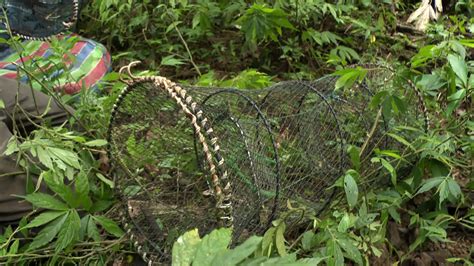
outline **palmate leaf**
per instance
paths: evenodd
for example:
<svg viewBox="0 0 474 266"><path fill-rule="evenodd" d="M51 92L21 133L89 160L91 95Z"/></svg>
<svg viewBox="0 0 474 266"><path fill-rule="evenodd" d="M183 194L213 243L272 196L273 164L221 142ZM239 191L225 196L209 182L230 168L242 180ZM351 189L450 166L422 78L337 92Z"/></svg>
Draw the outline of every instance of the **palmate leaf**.
<svg viewBox="0 0 474 266"><path fill-rule="evenodd" d="M76 199L70 187L66 186L63 181L61 177L56 176L54 172L52 171L42 172L43 181L44 180L48 187L50 189L55 193L69 205L69 206L76 207L75 205Z"/></svg>
<svg viewBox="0 0 474 266"><path fill-rule="evenodd" d="M277 41L277 36L281 36L282 32L282 28L294 29L294 27L287 19L288 15L280 9L276 8L268 8L263 5L255 4L249 8L241 18L236 21L241 26L241 30L244 32L246 41L254 45L260 40L271 38L273 41Z"/></svg>

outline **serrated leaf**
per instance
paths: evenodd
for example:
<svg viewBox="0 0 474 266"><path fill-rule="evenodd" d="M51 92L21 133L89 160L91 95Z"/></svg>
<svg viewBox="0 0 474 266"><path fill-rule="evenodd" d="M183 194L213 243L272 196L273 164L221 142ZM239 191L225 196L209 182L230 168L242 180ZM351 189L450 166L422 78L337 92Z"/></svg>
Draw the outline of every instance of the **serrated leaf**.
<svg viewBox="0 0 474 266"><path fill-rule="evenodd" d="M83 209L89 210L92 205L92 201L89 197L89 181L87 176L86 173L85 173L81 171L77 176L75 182L75 190L77 194L78 198L78 202L85 208Z"/></svg>
<svg viewBox="0 0 474 266"><path fill-rule="evenodd" d="M34 238L28 249L29 250L34 250L43 246L51 242L56 236L62 227L68 215L67 211L64 214L53 221L47 226L40 231L38 235Z"/></svg>
<svg viewBox="0 0 474 266"><path fill-rule="evenodd" d="M117 223L110 219L103 216L92 216L94 220L100 224L107 232L115 236L116 237L122 237L124 233L122 229L117 225Z"/></svg>
<svg viewBox="0 0 474 266"><path fill-rule="evenodd" d="M38 227L46 224L50 222L60 216L66 213L64 212L66 211L46 211L48 212L44 212L35 217L32 221L22 228L26 228L25 229Z"/></svg>
<svg viewBox="0 0 474 266"><path fill-rule="evenodd" d="M81 168L77 154L74 153L70 151L53 147L48 147L49 152L57 158L65 163L70 166L76 169L80 169Z"/></svg>
<svg viewBox="0 0 474 266"><path fill-rule="evenodd" d="M181 266L190 266L195 256L195 253L201 241L197 228L193 230L189 231L184 234L177 239L174 244L172 250L172 265Z"/></svg>
<svg viewBox="0 0 474 266"><path fill-rule="evenodd" d="M53 168L53 164L49 153L42 147L38 146L36 150L37 152L37 156L39 160L43 165L49 169L51 169Z"/></svg>
<svg viewBox="0 0 474 266"><path fill-rule="evenodd" d="M36 207L41 208L53 210L59 210L59 211L63 210L68 210L69 208L66 204L60 201L54 197L48 194L40 193L31 193L33 194L28 194L25 198L25 199Z"/></svg>
<svg viewBox="0 0 474 266"><path fill-rule="evenodd" d="M10 247L8 253L8 254L13 255L13 254L17 254L20 244L20 240L18 239L16 239Z"/></svg>
<svg viewBox="0 0 474 266"><path fill-rule="evenodd" d="M184 64L183 60L177 59L172 55L164 57L163 57L160 64L166 66L178 66Z"/></svg>
<svg viewBox="0 0 474 266"><path fill-rule="evenodd" d="M79 233L81 226L80 218L76 210L69 210L67 217L60 229L56 243L55 250L56 252L60 252L76 241L79 237Z"/></svg>
<svg viewBox="0 0 474 266"><path fill-rule="evenodd" d="M42 177L49 189L50 189L55 193L62 199L70 206L76 207L76 199L73 194L72 189L63 183L62 177L60 177L56 176L54 172L52 170L45 172L42 173Z"/></svg>
<svg viewBox="0 0 474 266"><path fill-rule="evenodd" d="M87 227L86 232L87 230L87 236L97 242L102 240L102 238L96 225L91 217L90 216L87 222Z"/></svg>

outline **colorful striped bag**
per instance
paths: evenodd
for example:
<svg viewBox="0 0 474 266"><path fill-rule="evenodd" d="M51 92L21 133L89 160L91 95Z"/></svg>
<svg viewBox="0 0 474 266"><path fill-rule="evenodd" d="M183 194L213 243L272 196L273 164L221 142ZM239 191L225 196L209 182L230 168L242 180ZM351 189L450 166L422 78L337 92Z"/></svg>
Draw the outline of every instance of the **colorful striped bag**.
<svg viewBox="0 0 474 266"><path fill-rule="evenodd" d="M82 89L97 89L101 79L111 70L111 60L110 55L103 45L88 39L73 34L68 36L58 37L48 41L31 40L23 41L20 46L15 48L10 47L0 52L0 76L15 79L19 78L21 82L25 82L31 81L33 87L39 88L44 84L54 84L54 89L69 94L74 94L78 92Z"/></svg>

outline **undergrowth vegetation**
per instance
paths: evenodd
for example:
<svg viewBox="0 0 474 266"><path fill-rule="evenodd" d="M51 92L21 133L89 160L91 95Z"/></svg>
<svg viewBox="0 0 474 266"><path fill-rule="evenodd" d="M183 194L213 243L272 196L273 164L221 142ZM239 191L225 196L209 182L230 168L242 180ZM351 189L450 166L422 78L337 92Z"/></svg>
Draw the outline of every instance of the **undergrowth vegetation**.
<svg viewBox="0 0 474 266"><path fill-rule="evenodd" d="M295 79L312 79L327 74L338 75L335 89L344 90L363 80L368 70L354 64L375 63L390 67L397 81L375 94L370 105L374 112L381 111L386 119L407 116L406 90L416 90L426 107L427 126L395 126L386 136L399 144L391 149L373 151L371 163L383 169L387 187L366 187L359 155L361 147L352 146L347 150L353 165L334 185L341 193L322 215L305 217L308 221L306 229L288 235L292 225L284 218L289 214L282 214L262 236L253 236L238 246L229 249L230 229L219 229L203 237L194 230L182 235L173 247L173 262L177 265L264 265L368 264L383 265L423 261L455 262L471 265L474 240L473 179L474 138L473 101L474 79L474 5L472 1L445 1L445 13L424 32L419 32L404 23L419 1L317 0L238 1L220 0L184 0L162 1L94 0L84 7L78 30L81 34L104 43L112 53L115 70L133 60L142 60L140 75L158 74L188 84L256 89L266 87L280 80ZM107 157L106 127L113 103L124 84L118 81L118 72L111 72L104 80L101 92L84 91L73 97L56 92L54 79L38 69L54 70L63 66L37 60L22 66L21 71L28 75L33 85L76 109L69 126L54 127L40 126L27 137L17 133L10 141L6 154L18 154L18 161L30 175L35 175L55 193L51 195L39 192L37 184L32 183L25 199L43 212L23 218L18 225L8 227L0 237L0 263L29 263L33 262L96 265L132 262L134 251L118 221L113 175ZM53 48L60 58L76 39L70 38L64 41L52 40ZM312 213L304 206L293 206L289 203L289 212ZM132 141L128 145L130 150L142 155L147 153ZM21 50L26 48L16 38L7 42ZM436 250L448 250L449 253L437 254Z"/></svg>

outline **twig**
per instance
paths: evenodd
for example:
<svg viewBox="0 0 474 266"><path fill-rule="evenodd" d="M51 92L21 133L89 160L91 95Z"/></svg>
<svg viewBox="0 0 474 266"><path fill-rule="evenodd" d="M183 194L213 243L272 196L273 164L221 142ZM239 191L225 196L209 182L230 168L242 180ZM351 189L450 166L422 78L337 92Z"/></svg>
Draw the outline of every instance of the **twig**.
<svg viewBox="0 0 474 266"><path fill-rule="evenodd" d="M373 125L370 132L369 132L368 136L366 140L361 148L359 155L359 157L362 157L362 155L367 147L369 142L372 138L375 133L376 127L377 129L378 122L382 114L382 107L379 108L379 109Z"/></svg>

